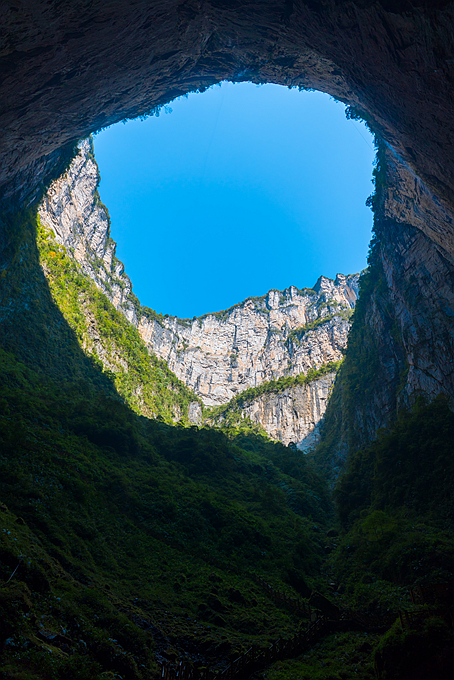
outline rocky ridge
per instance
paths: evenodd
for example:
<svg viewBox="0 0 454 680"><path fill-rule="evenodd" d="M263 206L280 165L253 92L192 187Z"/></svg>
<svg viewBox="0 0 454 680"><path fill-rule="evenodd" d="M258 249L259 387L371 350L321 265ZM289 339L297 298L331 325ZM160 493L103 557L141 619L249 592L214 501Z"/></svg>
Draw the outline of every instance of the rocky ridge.
<svg viewBox="0 0 454 680"><path fill-rule="evenodd" d="M283 291L270 290L264 297L248 299L230 309L190 320L183 320L173 317L164 318L162 324L144 316L140 319L139 330L148 347L160 357L166 359L172 371L210 406L224 404L244 390L286 375L297 375L340 359L347 342L350 315L356 296L358 277L345 277L339 274L335 281L321 277L313 289L300 290L293 286Z"/></svg>
<svg viewBox="0 0 454 680"><path fill-rule="evenodd" d="M115 253L116 246L110 235L110 224L107 210L100 200L98 191L99 175L90 139L79 143L79 151L66 173L52 184L39 207L39 215L42 225L51 228L58 243L62 245L113 304L138 330L149 351L166 362L173 373L200 397L207 407L225 404L244 390L284 376L295 376L340 360L346 346L351 314L357 298L359 275L345 276L339 273L334 281L321 276L313 289L299 289L293 286L283 291L272 290L262 297L250 298L226 310L191 319L159 315L147 308L142 307L132 291L132 285ZM320 419L326 406L328 378L324 377L320 384L317 379L313 385L289 389L287 395L263 395L247 408L247 416L264 427L270 435L285 442L302 440ZM194 422L201 422L202 415L198 410L193 415Z"/></svg>

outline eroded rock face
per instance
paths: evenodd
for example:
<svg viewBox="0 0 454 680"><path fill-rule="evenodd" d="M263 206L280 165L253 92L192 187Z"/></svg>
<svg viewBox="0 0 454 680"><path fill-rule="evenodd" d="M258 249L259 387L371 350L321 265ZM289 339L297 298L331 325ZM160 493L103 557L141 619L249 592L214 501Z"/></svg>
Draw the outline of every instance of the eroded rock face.
<svg viewBox="0 0 454 680"><path fill-rule="evenodd" d="M374 391L358 411L357 433L362 433L366 441L372 439L377 429L390 422L400 407L411 405L418 394L424 394L429 400L441 393L448 395L454 405L454 258L445 245L449 238L448 233L454 223L454 214L441 204L434 200L434 196L424 188L411 171L395 164L393 153L388 150L386 162L388 185L382 189L377 228L380 241L377 256L383 271L384 286L379 286L370 299L366 316L369 340L378 357Z"/></svg>
<svg viewBox="0 0 454 680"><path fill-rule="evenodd" d="M132 296L132 284L125 274L123 265L115 256L116 243L110 238L110 224L106 207L101 203L97 189L100 180L98 167L94 159L91 139L86 139L79 144L79 151L71 163L66 173L52 183L41 202L38 211L42 225L52 229L58 242L65 247L85 272L109 298L116 308L121 310L130 322L137 324L137 317Z"/></svg>
<svg viewBox="0 0 454 680"><path fill-rule="evenodd" d="M287 445L293 442L301 451L305 452L314 448L320 440L320 424L325 413L328 401L335 379L335 372L326 375L308 384L291 387L277 393L265 393L250 401L245 401L241 407L241 414L263 428L270 437Z"/></svg>
<svg viewBox="0 0 454 680"><path fill-rule="evenodd" d="M260 299L249 299L218 316L214 314L187 322L174 318L164 319L164 327L151 320L141 318L139 330L148 347L160 357L166 359L171 370L200 396L207 405L223 404L243 390L286 375L297 375L331 362L341 360L350 325L347 317L343 318L340 314L348 309L342 289L347 288L349 297L353 298L358 278L339 275L335 282L324 279L325 291L315 295L312 290L305 292L292 287L284 291L271 291ZM310 324L321 320L316 328L310 330Z"/></svg>
<svg viewBox="0 0 454 680"><path fill-rule="evenodd" d="M378 429L391 425L400 409L412 406L419 395L430 400L440 394L446 395L454 409L454 263L451 254L443 246L443 238L453 222L452 214L433 198L409 170L395 164L393 152L384 149L376 202L376 238L373 250L371 274L362 290L356 310L344 363L334 389L325 418L326 446L323 453L332 469L338 474L349 451L357 450L375 438Z"/></svg>
<svg viewBox="0 0 454 680"><path fill-rule="evenodd" d="M293 286L284 291L271 290L265 296L249 299L225 311L188 320L159 315L143 310L132 294L131 284L115 254L115 244L109 236L109 220L105 207L100 203L97 188L99 177L90 142L86 140L80 144L80 150L66 174L51 185L39 208L41 224L52 229L56 237L117 308L137 327L150 352L167 361L170 369L208 405L224 404L241 391L285 375L297 375L341 359L347 342L350 315L357 299L359 275L339 275L334 281L321 276L313 289L300 290Z"/></svg>
<svg viewBox="0 0 454 680"><path fill-rule="evenodd" d="M274 2L227 3L216 0L137 0L133 3L72 0L63 4L26 0L19 5L5 4L2 13L0 111L2 166L0 172L0 191L4 211L36 196L40 185L54 173L62 145L128 116L136 116L179 95L226 78L311 87L325 91L361 109L388 145L387 197L378 208L380 257L385 273L386 291L377 291L370 299L366 316L369 324L368 346L382 351L371 389L359 396L354 426L359 437L372 436L378 426L388 423L399 402L409 399L420 389L431 395L443 392L454 398L453 381L452 303L454 284L454 124L454 63L452 46L454 3L443 0L402 1L370 0Z"/></svg>
<svg viewBox="0 0 454 680"><path fill-rule="evenodd" d="M181 94L226 79L308 86L324 91L361 108L403 161L410 164L425 182L452 201L454 184L453 123L453 73L452 32L454 24L454 5L446 0L420 0L416 3L382 0L300 1L222 2L215 0L138 0L130 3L72 0L62 3L26 0L19 4L3 3L0 49L2 80L0 91L0 124L2 129L0 186L20 175L19 183L37 186L46 171L38 161L71 140L86 137L91 131L129 117L135 117Z"/></svg>

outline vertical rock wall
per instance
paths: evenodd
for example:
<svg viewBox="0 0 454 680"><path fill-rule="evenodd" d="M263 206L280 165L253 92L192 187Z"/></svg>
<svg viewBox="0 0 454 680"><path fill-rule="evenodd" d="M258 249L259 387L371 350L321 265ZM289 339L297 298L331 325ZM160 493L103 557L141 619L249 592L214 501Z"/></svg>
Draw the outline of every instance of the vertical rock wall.
<svg viewBox="0 0 454 680"><path fill-rule="evenodd" d="M224 311L189 319L158 315L151 310L142 307L133 294L131 283L115 253L115 244L110 237L108 213L97 192L99 176L89 139L80 144L80 150L66 174L51 185L39 208L41 222L52 229L59 241L113 303L138 329L150 352L165 360L172 371L208 405L224 404L243 390L286 375L297 375L341 359L346 346L351 314L357 298L359 275L338 275L335 281L320 277L313 289L299 289L293 286L283 291L272 290L262 297L250 298Z"/></svg>
<svg viewBox="0 0 454 680"><path fill-rule="evenodd" d="M302 451L307 452L318 444L320 440L320 427L335 380L336 375L334 371L306 384L286 388L280 391L264 393L253 399L245 399L238 408L241 418L248 418L253 423L261 426L271 438L280 441L286 445L293 443ZM219 420L229 420L230 413L228 409Z"/></svg>
<svg viewBox="0 0 454 680"><path fill-rule="evenodd" d="M320 455L335 471L341 467L349 451L357 450L375 438L378 429L391 425L400 409L410 407L420 395L430 400L439 394L446 394L454 408L454 260L449 243L448 232L453 222L453 215L427 191L409 168L405 168L388 148L382 148L375 201L375 242L372 251L370 272L362 280L361 291L350 335L345 360L339 372L325 418L323 430L324 435Z"/></svg>

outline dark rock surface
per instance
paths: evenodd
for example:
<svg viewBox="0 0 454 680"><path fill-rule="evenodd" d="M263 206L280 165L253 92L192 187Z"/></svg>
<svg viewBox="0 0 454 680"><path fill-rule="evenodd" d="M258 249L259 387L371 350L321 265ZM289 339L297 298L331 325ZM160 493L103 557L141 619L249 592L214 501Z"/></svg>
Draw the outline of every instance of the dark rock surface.
<svg viewBox="0 0 454 680"><path fill-rule="evenodd" d="M352 1L232 0L133 0L125 4L122 0L69 0L64 3L31 0L2 2L2 32L0 40L0 113L2 166L0 184L11 178L21 169L73 139L128 117L135 117L181 94L226 78L306 86L320 89L361 108L400 157L415 168L419 176L448 197L454 196L453 118L454 88L453 3L432 1L420 2Z"/></svg>
<svg viewBox="0 0 454 680"><path fill-rule="evenodd" d="M388 290L386 306L374 297L368 314L371 343L383 349L376 389L356 422L371 433L395 410L397 383L408 363L407 385L400 386L403 402L419 389L431 395L443 391L453 396L454 233L453 218L454 194L454 3L440 0L179 0L68 0L64 3L41 0L5 0L2 4L2 31L0 37L0 151L1 155L0 188L4 209L34 197L65 157L61 149L90 132L126 118L142 115L184 93L227 79L274 83L320 89L358 108L388 145L387 194L381 206L381 252ZM394 352L396 331L400 338ZM391 305L390 325L387 306Z"/></svg>

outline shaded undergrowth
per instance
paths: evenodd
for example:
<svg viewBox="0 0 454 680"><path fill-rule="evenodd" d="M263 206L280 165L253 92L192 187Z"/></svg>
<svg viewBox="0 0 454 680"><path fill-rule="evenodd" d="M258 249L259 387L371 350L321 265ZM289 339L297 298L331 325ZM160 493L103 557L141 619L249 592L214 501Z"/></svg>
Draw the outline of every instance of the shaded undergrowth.
<svg viewBox="0 0 454 680"><path fill-rule="evenodd" d="M317 581L320 564L320 530L326 522L330 505L324 484L303 458L292 463L294 452L258 437L243 435L231 440L220 431L178 428L137 416L120 399L105 394L83 382L56 384L18 362L11 354L1 352L0 441L0 497L5 506L0 513L1 644L6 645L2 661L6 670L29 673L29 677L97 677L95 673L113 669L123 677L140 678L156 671L156 659L201 653L227 659L253 641L260 645L295 627L294 617L268 601L250 575L255 572L292 594L292 574L297 573L311 584Z"/></svg>
<svg viewBox="0 0 454 680"><path fill-rule="evenodd" d="M294 452L253 434L183 427L189 396L164 365L147 356L134 331L44 231L38 234L34 210L1 217L5 232L0 283L0 502L0 624L1 672L5 678L86 678L105 677L142 678L157 675L159 659L193 658L201 663L226 663L253 642L261 645L295 629L295 616L270 602L250 574L255 573L294 596L294 585L317 583L321 561L320 536L331 509L325 484L305 459L296 461ZM159 416L154 421L136 412L144 403ZM164 421L176 420L178 405L182 424L176 427Z"/></svg>
<svg viewBox="0 0 454 680"><path fill-rule="evenodd" d="M267 598L255 579L256 574L290 596L322 589L339 606L379 615L408 606L408 585L454 580L453 467L454 417L446 400L418 401L411 412L400 411L396 423L365 448L350 438L351 456L336 489L338 527L325 481L309 457L234 425L226 431L184 426L189 397L162 364L146 357L139 340L126 323L43 232L36 248L33 212L10 217L10 235L1 253L0 304L1 343L0 367L0 678L37 680L159 677L159 662L183 659L218 670L253 644L262 647L279 637L291 637L301 619ZM396 626L380 639L349 632L326 637L297 661L276 663L266 674L273 680L295 677L334 680L352 677L394 679L429 678L434 667L444 679L452 668L452 630L438 618L404 633ZM340 374L343 402L340 412L331 407L320 468L332 460L332 450L342 437L342 422L352 424L352 409L370 390L378 356L366 345L365 305L384 288L380 270L373 265L365 278L347 355ZM137 413L145 406L161 419L152 420ZM88 330L87 320L94 319L95 332ZM50 286L40 266L45 266ZM180 416L180 426L170 424Z"/></svg>

